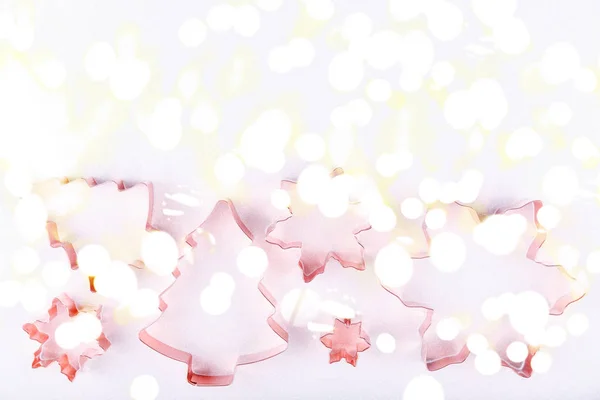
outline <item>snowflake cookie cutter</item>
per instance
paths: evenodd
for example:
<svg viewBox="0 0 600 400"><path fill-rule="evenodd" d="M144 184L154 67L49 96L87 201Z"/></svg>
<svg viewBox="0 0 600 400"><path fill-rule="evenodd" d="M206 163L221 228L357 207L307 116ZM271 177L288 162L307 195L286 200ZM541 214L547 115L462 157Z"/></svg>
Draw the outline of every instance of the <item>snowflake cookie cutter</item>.
<svg viewBox="0 0 600 400"><path fill-rule="evenodd" d="M303 272L304 282L310 282L318 275L323 273L329 260L334 259L346 268L365 269L364 258L364 248L356 238L357 233L370 229L369 224L349 209L344 215L337 218L327 218L314 206L303 203L296 193L297 182L289 180L283 180L280 187L290 194L291 202L288 208L289 216L276 221L268 227L266 241L276 245L285 250L295 248L301 250L301 256L298 265ZM293 210L297 207L302 209L302 216L317 217L322 220L318 227L322 236L309 235L311 242L307 243L309 239L299 240L284 240L279 237L287 233L282 227L288 224L294 224L299 217ZM331 239L341 239L336 233L342 229L344 223L351 226L347 234L341 237L347 241L343 243L335 243L321 249L324 237ZM344 169L337 167L331 173L329 178L333 179L344 174ZM349 208L356 207L355 203L350 203ZM294 229L299 232L303 229ZM349 251L349 247L355 247Z"/></svg>
<svg viewBox="0 0 600 400"><path fill-rule="evenodd" d="M362 322L352 323L350 319L343 319L345 320L336 319L333 328L333 332L323 335L320 339L325 346L330 349L330 363L339 362L342 358L355 367L358 359L358 353L366 350L371 346L368 334L362 330Z"/></svg>
<svg viewBox="0 0 600 400"><path fill-rule="evenodd" d="M103 333L91 340L78 344L72 348L64 349L57 343L55 335L59 324L72 321L84 313L94 314L98 320L102 321L102 307L85 307L79 308L69 296L63 294L53 299L52 304L48 312L48 321L37 320L32 323L26 323L23 328L30 338L40 343L40 347L34 354L34 359L32 363L32 368L46 367L56 361L59 365L62 373L72 382L75 378L77 373L89 359L102 355L110 347L111 343Z"/></svg>
<svg viewBox="0 0 600 400"><path fill-rule="evenodd" d="M422 356L429 370L434 371L445 367L449 365L463 363L468 357L471 352L467 347L466 341L460 346L452 346L452 341L448 342L438 339L434 346L428 346L427 335L432 336L432 327L436 313L435 308L422 302L409 300L409 296L402 292L401 288L389 287L382 283L383 287L408 307L421 308L427 310L427 316L420 330L423 342L422 349ZM537 221L536 214L542 204L540 201L532 201L516 207L499 210L486 216L482 219L473 208L459 203L452 203L450 207L458 207L467 213L475 225L480 224L493 215L529 214L528 221L533 220L533 228L527 233L531 236L531 240L525 247L522 257L542 268L554 268L565 280L565 285L576 282L561 266L544 264L536 260L536 254L545 241L545 233ZM530 377L532 372L531 360L539 348L539 346L528 345L528 356L521 362L514 362L507 358L506 348L500 349L498 353L501 359L501 365L511 369L522 377ZM549 311L549 316L561 315L568 305L580 299L586 293L576 285L573 285L574 289L556 298L554 302L547 300L550 304ZM428 232L425 222L423 222L423 232L429 245L432 239ZM496 337L497 342L504 346L510 344L503 337ZM424 256L413 256L413 261L430 259L428 254Z"/></svg>

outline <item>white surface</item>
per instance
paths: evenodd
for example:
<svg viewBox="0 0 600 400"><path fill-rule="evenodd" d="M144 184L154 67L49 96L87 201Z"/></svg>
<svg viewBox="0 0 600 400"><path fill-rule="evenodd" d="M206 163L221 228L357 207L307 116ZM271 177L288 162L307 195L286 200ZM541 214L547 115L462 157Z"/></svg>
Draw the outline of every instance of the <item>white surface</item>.
<svg viewBox="0 0 600 400"><path fill-rule="evenodd" d="M111 103L108 116L110 120L70 174L103 179L123 179L132 183L146 180L154 182L158 205L164 192L172 192L179 185L206 189L213 154L196 146L195 136L202 135L185 124L181 143L171 151L155 150L135 122L135 109L154 99L175 95L177 74L186 66L199 69L204 89L221 108L217 140L221 152L233 149L246 125L256 117L257 111L283 103L298 114L299 131L326 134L330 128L330 110L364 95L366 83L372 78L388 78L394 90L399 90L399 68L383 72L368 69L358 91L350 94L333 92L327 80L329 62L343 47L332 49L327 38L332 28L341 27L345 16L361 10L373 18L375 32L390 25L387 1L335 1L335 16L311 38L316 55L309 67L296 68L283 75L268 70L267 56L273 47L288 44L303 3L289 0L275 13L260 12L260 28L252 39L233 33L208 31L206 41L196 48L185 48L178 39L178 28L192 15L205 21L209 6L217 2L101 1L36 1L36 35L32 51L50 51L67 66L66 96L76 111L74 120L87 126L93 122L83 114L87 107L96 107L111 96L106 83L91 87L85 75L84 54L93 41L102 40L114 44L118 30L125 25L137 25L144 57L152 66L151 81L143 96L130 107L125 103ZM541 59L546 48L557 41L569 41L578 51L583 65L597 72L600 3L590 0L573 2L550 0L544 1L521 1L515 14L525 22L531 36L531 49L515 58L498 53L486 56L473 55L466 47L476 44L493 50L493 44L480 38L491 34L474 16L467 1L457 1L465 20L464 31L452 42L435 41L435 61L449 60L462 68L447 90L467 89L475 77L492 76L501 83L508 102L508 113L498 128L488 135L481 152L467 159L470 131L458 133L445 122L442 108L422 91L409 98L407 107L417 111L422 126L407 133L416 160L411 169L400 173L392 191L399 199L418 196L418 183L427 175L442 180L459 180L465 167L477 167L486 177L475 207L487 211L526 199L543 198L542 180L549 168L557 164L581 165L570 153L570 142L582 134L600 146L598 93L581 93L568 83L539 91L529 91L523 70ZM163 357L139 342L133 330L111 336L113 345L105 355L91 361L72 384L55 367L33 370L29 367L35 347L20 326L33 318L21 306L0 309L0 397L4 399L127 399L133 378L147 373L155 377L161 390L157 399L280 398L400 398L410 379L427 371L417 351L400 351L400 344L392 354L381 354L375 346L360 355L357 369L343 363L327 364L327 350L317 341L299 344L292 339L288 351L262 363L239 367L233 385L220 388L193 387L186 382L186 366ZM597 289L593 282L588 296L568 309L589 315L589 330L579 338L570 337L563 346L551 350L553 362L549 372L524 379L504 368L495 376L482 376L475 369L472 356L462 365L451 366L431 374L442 384L447 400L512 399L597 399L600 387L597 375L600 329ZM522 126L533 125L534 112L556 101L566 101L574 112L571 121L563 129L541 131L545 149L536 157L512 167L503 165L499 155L504 135ZM569 223L560 233L559 242L581 247L582 259L595 247L597 225L600 215L596 200L579 196L562 214ZM215 80L241 47L253 51L257 76L250 90L234 96L220 94ZM381 103L372 103L373 119L357 131L355 139L372 167L368 172L375 175L375 160L382 151L378 144L396 133L383 127L394 111ZM2 279L10 275L7 261L14 241L7 223L1 232ZM596 170L577 169L581 188L596 193ZM219 195L207 191L201 211L186 223L197 227ZM296 178L302 164L291 158L278 178ZM189 116L190 108L186 103L183 114ZM423 160L436 165L430 171ZM3 209L3 221L12 217ZM556 145L559 136L567 145ZM5 209L9 210L13 200L7 200Z"/></svg>

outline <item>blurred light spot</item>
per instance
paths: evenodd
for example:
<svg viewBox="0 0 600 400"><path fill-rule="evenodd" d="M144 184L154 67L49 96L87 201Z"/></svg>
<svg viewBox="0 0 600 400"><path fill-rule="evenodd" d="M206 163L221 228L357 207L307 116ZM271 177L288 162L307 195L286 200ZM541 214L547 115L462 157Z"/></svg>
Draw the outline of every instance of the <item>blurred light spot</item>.
<svg viewBox="0 0 600 400"><path fill-rule="evenodd" d="M436 333L439 338L444 341L451 341L455 339L461 331L462 327L460 321L456 318L452 317L450 318L445 318L439 321L436 325Z"/></svg>
<svg viewBox="0 0 600 400"><path fill-rule="evenodd" d="M23 10L17 12L14 24L10 24L12 28L8 38L10 43L14 49L20 52L24 52L30 49L33 44L35 36L34 24L27 10Z"/></svg>
<svg viewBox="0 0 600 400"><path fill-rule="evenodd" d="M413 162L413 157L411 153L404 151L406 152L394 153L385 153L379 156L376 161L376 169L379 174L385 177L391 177L400 171L410 168Z"/></svg>
<svg viewBox="0 0 600 400"><path fill-rule="evenodd" d="M594 71L588 68L582 68L574 75L574 85L576 89L582 92L592 92L596 89L598 81L597 77Z"/></svg>
<svg viewBox="0 0 600 400"><path fill-rule="evenodd" d="M294 144L297 152L300 158L306 161L310 162L314 162L319 160L325 155L326 147L325 143L323 139L320 135L311 133L306 133L297 138Z"/></svg>
<svg viewBox="0 0 600 400"><path fill-rule="evenodd" d="M256 8L250 5L243 5L236 8L233 19L233 28L235 32L244 37L251 37L255 35L258 31L260 27L260 15Z"/></svg>
<svg viewBox="0 0 600 400"><path fill-rule="evenodd" d="M149 65L143 61L135 59L125 59L117 61L110 75L109 85L112 92L115 97L120 100L129 101L136 99L142 92L150 80L151 73Z"/></svg>
<svg viewBox="0 0 600 400"><path fill-rule="evenodd" d="M166 151L174 149L180 142L182 135L182 126L181 119L183 111L181 101L176 98L163 98L155 106L154 111L149 120L141 122L140 127L147 137L152 146L160 150Z"/></svg>
<svg viewBox="0 0 600 400"><path fill-rule="evenodd" d="M338 129L350 129L352 126L353 118L354 118L351 114L350 110L345 106L340 106L335 108L331 111L330 118L331 122L334 127Z"/></svg>
<svg viewBox="0 0 600 400"><path fill-rule="evenodd" d="M54 340L58 346L65 350L70 350L80 345L80 342L74 322L66 322L59 325L56 329L54 333Z"/></svg>
<svg viewBox="0 0 600 400"><path fill-rule="evenodd" d="M554 206L548 204L541 207L537 212L537 220L542 227L547 230L553 229L557 226L561 219L561 214L559 209Z"/></svg>
<svg viewBox="0 0 600 400"><path fill-rule="evenodd" d="M473 230L473 238L475 242L485 248L486 250L495 255L506 255L512 253L517 247L527 227L527 222L525 218L518 214L509 215L497 214L489 217L477 225Z"/></svg>
<svg viewBox="0 0 600 400"><path fill-rule="evenodd" d="M385 354L390 354L394 352L396 348L396 340L391 334L387 333L382 333L377 336L376 341L376 345L379 350L380 351Z"/></svg>
<svg viewBox="0 0 600 400"><path fill-rule="evenodd" d="M459 35L462 30L463 24L463 15L460 9L455 5L447 1L441 0L440 1L432 2L425 11L427 19L427 26L433 36L442 41L449 41L454 39Z"/></svg>
<svg viewBox="0 0 600 400"><path fill-rule="evenodd" d="M493 27L502 22L512 17L517 7L517 0L472 0L472 5L475 15L479 18L482 23L488 26Z"/></svg>
<svg viewBox="0 0 600 400"><path fill-rule="evenodd" d="M108 268L102 271L95 277L94 284L97 293L103 296L121 301L125 301L137 291L137 277L131 268L126 263L119 261L113 261Z"/></svg>
<svg viewBox="0 0 600 400"><path fill-rule="evenodd" d="M202 308L207 314L215 316L224 314L230 307L231 305L231 297L228 293L224 293L213 287L210 286L202 290L200 297L200 304Z"/></svg>
<svg viewBox="0 0 600 400"><path fill-rule="evenodd" d="M548 84L555 85L563 83L576 76L581 67L579 54L574 46L566 42L558 42L548 47L545 52L540 63L540 72L542 77Z"/></svg>
<svg viewBox="0 0 600 400"><path fill-rule="evenodd" d="M275 72L282 74L288 72L293 68L292 57L289 50L288 46L276 46L269 52L267 62L270 69Z"/></svg>
<svg viewBox="0 0 600 400"><path fill-rule="evenodd" d="M473 126L477 119L477 115L475 114L476 106L473 102L473 100L468 91L464 90L460 90L451 93L446 99L443 110L446 121L455 129L467 129Z"/></svg>
<svg viewBox="0 0 600 400"><path fill-rule="evenodd" d="M439 201L445 204L449 204L454 202L458 200L459 192L460 187L459 187L458 183L454 182L445 182L441 185L441 189L439 197Z"/></svg>
<svg viewBox="0 0 600 400"><path fill-rule="evenodd" d="M246 276L252 278L257 278L261 277L269 265L269 261L266 253L262 248L254 246L247 246L238 253L237 260L237 266L239 271Z"/></svg>
<svg viewBox="0 0 600 400"><path fill-rule="evenodd" d="M86 312L81 312L74 318L73 323L74 327L77 333L77 337L81 343L86 343L91 342L97 339L102 333L102 325L100 320L94 314Z"/></svg>
<svg viewBox="0 0 600 400"><path fill-rule="evenodd" d="M223 272L215 272L211 277L210 282L210 286L215 289L227 296L232 296L234 292L235 288L235 282L233 278L230 274Z"/></svg>
<svg viewBox="0 0 600 400"><path fill-rule="evenodd" d="M390 49L397 49L402 48L402 37L394 31L390 30L385 30L374 33L370 38L366 49L365 60L373 69L380 70L386 70L394 66L399 61L400 53L396 51L390 51Z"/></svg>
<svg viewBox="0 0 600 400"><path fill-rule="evenodd" d="M488 349L489 345L488 341L484 335L477 333L475 333L468 336L467 341L467 347L470 352L476 355L482 353Z"/></svg>
<svg viewBox="0 0 600 400"><path fill-rule="evenodd" d="M278 9L282 6L283 2L283 0L257 0L256 5L260 8L265 11L270 12L276 11Z"/></svg>
<svg viewBox="0 0 600 400"><path fill-rule="evenodd" d="M547 300L539 293L532 291L518 293L516 297L509 313L509 319L511 324L516 331L524 335L544 327L548 321L549 313L549 306Z"/></svg>
<svg viewBox="0 0 600 400"><path fill-rule="evenodd" d="M401 211L404 216L409 219L416 219L420 217L424 212L424 208L423 204L419 199L415 198L406 198L401 204Z"/></svg>
<svg viewBox="0 0 600 400"><path fill-rule="evenodd" d="M469 93L472 99L471 103L475 108L477 119L481 126L487 130L492 130L498 127L508 112L508 104L502 86L496 80L490 79L478 79L471 85Z"/></svg>
<svg viewBox="0 0 600 400"><path fill-rule="evenodd" d="M407 251L401 246L395 243L391 243L380 249L377 254L374 263L374 270L377 277L380 281L382 285L394 288L400 287L408 283L412 276L413 272L413 263Z"/></svg>
<svg viewBox="0 0 600 400"><path fill-rule="evenodd" d="M508 18L495 25L493 28L493 38L496 45L501 51L509 55L515 55L523 53L529 47L531 39L529 32L526 25L522 20L515 18Z"/></svg>
<svg viewBox="0 0 600 400"><path fill-rule="evenodd" d="M232 28L234 22L236 9L229 4L218 4L210 8L207 14L206 21L209 28L217 32L224 32Z"/></svg>
<svg viewBox="0 0 600 400"><path fill-rule="evenodd" d="M525 343L518 341L516 341L509 344L506 350L506 353L509 360L516 363L520 363L526 360L529 354L529 349Z"/></svg>
<svg viewBox="0 0 600 400"><path fill-rule="evenodd" d="M13 13L9 10L2 10L0 13L0 39L5 39L9 37L13 33L16 28L15 19Z"/></svg>
<svg viewBox="0 0 600 400"><path fill-rule="evenodd" d="M484 317L489 321L496 321L500 319L504 314L504 309L499 299L494 297L490 297L483 302L481 308L482 313Z"/></svg>
<svg viewBox="0 0 600 400"><path fill-rule="evenodd" d="M240 152L246 164L259 169L267 173L274 173L281 170L285 163L285 159L284 150L292 134L292 123L287 113L280 109L270 109L261 113L254 123L253 123L243 131L240 146Z"/></svg>
<svg viewBox="0 0 600 400"><path fill-rule="evenodd" d="M325 217L332 218L338 218L345 214L348 209L349 201L348 193L336 185L330 184L321 195L321 198L318 204L318 208Z"/></svg>
<svg viewBox="0 0 600 400"><path fill-rule="evenodd" d="M426 178L421 181L419 188L419 196L424 203L429 204L436 202L439 198L441 193L441 184L436 180L432 178Z"/></svg>
<svg viewBox="0 0 600 400"><path fill-rule="evenodd" d="M389 207L382 204L372 208L369 214L369 222L371 226L375 231L380 232L388 232L395 228L397 220L395 212Z"/></svg>
<svg viewBox="0 0 600 400"><path fill-rule="evenodd" d="M484 178L483 174L477 170L468 170L463 173L463 175L458 183L458 190L457 194L456 199L462 203L465 204L473 203L477 198L479 194L481 188L483 184Z"/></svg>
<svg viewBox="0 0 600 400"><path fill-rule="evenodd" d="M5 186L10 193L14 196L19 197L23 197L27 195L31 192L32 188L32 181L30 173L24 168L16 166L11 166L6 172L4 178L4 182Z"/></svg>
<svg viewBox="0 0 600 400"><path fill-rule="evenodd" d="M356 318L356 314L355 310L351 307L336 301L327 300L322 302L320 306L320 310L335 317L339 319L352 319Z"/></svg>
<svg viewBox="0 0 600 400"><path fill-rule="evenodd" d="M499 356L495 351L489 349L482 352L476 356L474 361L476 370L484 376L488 376L493 375L499 372L501 367L501 360Z"/></svg>
<svg viewBox="0 0 600 400"><path fill-rule="evenodd" d="M600 273L600 250L594 250L589 253L586 260L586 269L591 273L596 274Z"/></svg>
<svg viewBox="0 0 600 400"><path fill-rule="evenodd" d="M190 18L183 22L178 31L178 35L179 39L185 47L191 47L189 48L197 47L206 40L207 32L207 28L205 24L200 20L196 18Z"/></svg>
<svg viewBox="0 0 600 400"><path fill-rule="evenodd" d="M400 63L403 69L401 77L401 81L405 80L407 76L412 80L421 82L424 75L428 73L435 59L435 48L433 43L429 36L422 31L418 30L410 30L402 39L400 50L398 55Z"/></svg>
<svg viewBox="0 0 600 400"><path fill-rule="evenodd" d="M347 104L347 108L349 113L352 117L354 123L358 126L366 126L373 116L373 112L371 107L367 101L363 99L356 99L351 101Z"/></svg>
<svg viewBox="0 0 600 400"><path fill-rule="evenodd" d="M543 350L539 350L531 359L531 365L533 372L542 374L548 372L552 364L552 359L549 353Z"/></svg>
<svg viewBox="0 0 600 400"><path fill-rule="evenodd" d="M393 18L399 21L407 21L416 17L423 12L424 3L420 2L416 2L412 0L389 0L389 10Z"/></svg>
<svg viewBox="0 0 600 400"><path fill-rule="evenodd" d="M238 183L243 177L245 173L245 167L239 158L233 154L229 153L225 153L217 158L214 168L214 173L219 182L225 186L232 186Z"/></svg>
<svg viewBox="0 0 600 400"><path fill-rule="evenodd" d="M292 67L296 68L300 68L309 66L314 59L315 55L315 50L313 45L311 41L306 38L302 37L296 37L291 39L288 45L288 53Z"/></svg>
<svg viewBox="0 0 600 400"><path fill-rule="evenodd" d="M297 181L297 190L298 194L303 201L308 204L318 204L322 196L330 182L329 171L323 166L316 164L306 167L300 174Z"/></svg>
<svg viewBox="0 0 600 400"><path fill-rule="evenodd" d="M514 131L510 136L506 144L505 151L509 158L516 160L520 160L528 157L532 158L538 155L541 151L543 147L543 143L539 134L529 127L523 127Z"/></svg>
<svg viewBox="0 0 600 400"><path fill-rule="evenodd" d="M367 95L372 101L379 102L383 102L387 101L391 97L392 91L390 83L384 79L376 79L368 83L366 90Z"/></svg>
<svg viewBox="0 0 600 400"><path fill-rule="evenodd" d="M455 69L451 63L446 61L441 61L436 63L432 67L431 72L431 76L436 85L440 87L445 87L449 85L453 82L455 75Z"/></svg>
<svg viewBox="0 0 600 400"><path fill-rule="evenodd" d="M450 232L444 232L432 236L430 248L430 256L432 264L441 272L450 273L456 271L462 267L466 259L466 247L464 242L460 236Z"/></svg>
<svg viewBox="0 0 600 400"><path fill-rule="evenodd" d="M370 17L364 13L359 12L351 14L345 18L342 29L342 33L347 40L352 41L363 40L369 37L372 31L373 27L373 23Z"/></svg>
<svg viewBox="0 0 600 400"><path fill-rule="evenodd" d="M310 17L316 20L321 21L325 21L330 19L334 14L335 10L333 2L330 0L303 0L307 12Z"/></svg>
<svg viewBox="0 0 600 400"><path fill-rule="evenodd" d="M200 101L194 108L191 113L190 118L190 124L192 128L198 130L203 133L206 134L212 133L216 131L219 125L219 117L216 109L211 103L204 101Z"/></svg>
<svg viewBox="0 0 600 400"><path fill-rule="evenodd" d="M571 150L574 157L583 162L586 162L591 160L600 158L600 153L598 149L594 143L588 138L584 136L576 137L572 143Z"/></svg>
<svg viewBox="0 0 600 400"><path fill-rule="evenodd" d="M282 189L276 189L271 192L271 203L276 209L283 210L287 209L290 205L291 200L289 195L287 191Z"/></svg>
<svg viewBox="0 0 600 400"><path fill-rule="evenodd" d="M443 209L435 208L430 210L426 213L425 222L428 229L436 230L442 228L445 224L447 219L446 217L446 213Z"/></svg>
<svg viewBox="0 0 600 400"><path fill-rule="evenodd" d="M536 347L540 347L543 343L545 336L545 332L544 328L539 327L529 331L528 333L523 336L524 340L530 345Z"/></svg>
<svg viewBox="0 0 600 400"><path fill-rule="evenodd" d="M141 246L141 257L146 267L159 276L165 276L171 274L177 265L179 257L179 251L175 239L165 231L151 231L144 234Z"/></svg>

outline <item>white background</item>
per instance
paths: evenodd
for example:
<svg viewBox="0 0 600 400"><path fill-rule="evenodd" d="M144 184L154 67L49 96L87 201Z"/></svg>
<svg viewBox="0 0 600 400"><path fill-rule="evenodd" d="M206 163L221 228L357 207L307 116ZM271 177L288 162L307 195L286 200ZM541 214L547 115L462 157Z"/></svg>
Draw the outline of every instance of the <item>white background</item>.
<svg viewBox="0 0 600 400"><path fill-rule="evenodd" d="M312 38L317 54L311 66L279 76L268 69L266 59L269 49L288 41L303 5L289 0L275 13L261 12L261 28L253 38L242 38L233 33L208 33L207 42L195 49L184 49L177 37L177 28L192 15L204 19L213 1L62 1L36 1L34 51L51 51L67 68L66 96L74 103L88 95L83 64L84 53L93 41L102 40L114 43L119 29L126 24L138 26L140 41L152 66L151 94L145 93L146 98L176 95L176 78L183 67L191 65L200 68L205 85L220 106L221 118L217 141L223 151L233 148L241 131L260 109L277 103L283 94L294 95L303 131L326 132L330 127L330 110L362 95L365 86L350 95L333 92L327 80L327 67L336 50L327 45L326 31L341 24L345 16L355 11L365 11L375 22L375 31L390 25L386 1L335 1L335 15L323 30ZM583 65L598 71L599 3L595 1L530 0L520 2L516 15L526 23L531 36L531 48L518 57L472 55L465 47L475 43L494 48L491 43L481 40L487 33L471 11L469 3L457 0L465 19L465 28L457 39L449 43L436 41L436 59L463 63L469 72L466 79L457 79L448 90L462 89L491 63L508 101L508 114L499 128L490 134L482 152L466 163L484 172L485 182L475 208L488 211L528 199L543 198L541 180L550 166L561 163L577 166L582 190L596 192L595 171L583 169L571 155L568 143L581 134L600 145L598 93L581 94L568 84L536 92L525 91L522 71L540 59L547 46L558 41L568 41L578 49ZM137 340L134 331L112 338L113 346L105 356L92 360L72 384L55 367L35 370L30 369L33 348L20 326L32 317L19 307L0 310L0 397L4 399L128 399L131 380L141 374L152 374L160 385L159 399L255 398L325 398L340 399L381 398L400 399L408 381L427 370L416 351L383 355L374 348L361 354L357 369L343 362L328 365L326 351L318 342L294 343L283 354L257 364L239 367L233 385L219 388L193 387L186 382L186 365L166 359ZM524 380L506 368L490 378L479 375L470 357L464 364L447 367L432 374L443 386L447 399L597 399L600 387L596 374L600 348L594 344L600 334L599 303L593 283L589 295L571 307L589 315L590 329L579 339L570 338L563 346L552 350L553 364L549 373ZM79 160L72 176L91 176L101 179L123 179L128 182L151 181L156 187L159 205L161 193L179 185L206 187L202 150L190 147L190 137L198 134L185 127L182 143L170 152L153 149L135 123L135 106L115 105L121 122L102 133L102 139ZM455 161L466 149L465 136L452 130L445 122L439 105L418 102L430 106L425 118L434 133L430 145L416 153L414 167L400 174L393 190L399 197L416 196L418 184L426 174L442 180L459 179L462 171ZM547 147L534 160L507 167L500 162L498 135L533 123L534 111L558 100L567 102L573 110L573 120L559 133L567 146L553 146L551 137L540 131ZM252 49L260 75L251 91L231 98L219 97L213 81L238 45ZM586 244L582 257L594 246L599 211L595 200L581 196L563 212L570 224L558 233L561 243ZM393 111L377 104L372 121L357 132L357 142L372 164L378 154L373 143L389 134L380 125ZM278 177L295 178L301 165L292 159ZM428 171L417 161L426 151L437 161L435 171ZM198 225L216 195L212 192L206 196L206 209L194 216ZM388 77L397 91L398 71L378 75ZM411 143L419 143L420 131L410 131Z"/></svg>

